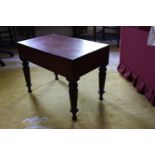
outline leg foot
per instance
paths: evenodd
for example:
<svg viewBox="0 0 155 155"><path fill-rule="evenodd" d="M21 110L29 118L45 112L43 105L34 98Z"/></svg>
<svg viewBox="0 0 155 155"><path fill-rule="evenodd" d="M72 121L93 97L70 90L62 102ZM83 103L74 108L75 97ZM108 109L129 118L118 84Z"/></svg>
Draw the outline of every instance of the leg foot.
<svg viewBox="0 0 155 155"><path fill-rule="evenodd" d="M99 100L103 100L103 94L105 93L104 89L106 76L106 67L104 66L100 66L99 69Z"/></svg>
<svg viewBox="0 0 155 155"><path fill-rule="evenodd" d="M77 121L77 117L76 114L78 111L78 109L75 110L77 111L72 111L72 108L70 111L72 114L72 119L73 121Z"/></svg>
<svg viewBox="0 0 155 155"><path fill-rule="evenodd" d="M76 116L73 115L72 119L73 121L77 121L77 116L75 115Z"/></svg>

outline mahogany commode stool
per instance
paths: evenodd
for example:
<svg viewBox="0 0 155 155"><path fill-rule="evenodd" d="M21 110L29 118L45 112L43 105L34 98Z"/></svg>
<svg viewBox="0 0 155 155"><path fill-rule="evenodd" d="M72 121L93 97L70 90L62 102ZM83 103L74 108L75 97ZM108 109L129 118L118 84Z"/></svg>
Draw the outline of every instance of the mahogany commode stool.
<svg viewBox="0 0 155 155"><path fill-rule="evenodd" d="M47 36L38 37L18 42L18 48L19 56L23 63L23 71L28 89L28 92L32 92L31 87L31 81L30 74L29 65L28 61L43 67L54 72L57 80L59 74L66 77L69 82L69 93L71 105L71 111L73 116L72 119L75 120L77 119L76 113L78 112L77 105L78 90L78 86L77 82L81 76L98 67L99 67L99 100L103 100L104 87L105 83L106 73L106 65L108 64L109 56L109 45L75 38L63 36L55 34L45 35Z"/></svg>

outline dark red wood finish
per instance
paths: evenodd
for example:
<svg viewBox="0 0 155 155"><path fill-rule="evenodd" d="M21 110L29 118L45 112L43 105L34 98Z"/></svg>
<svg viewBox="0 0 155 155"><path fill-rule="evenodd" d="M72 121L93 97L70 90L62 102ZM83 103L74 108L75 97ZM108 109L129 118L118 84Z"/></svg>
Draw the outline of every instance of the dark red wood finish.
<svg viewBox="0 0 155 155"><path fill-rule="evenodd" d="M101 99L104 92L104 86L106 74L106 65L108 64L109 54L109 46L106 44L99 43L75 38L63 36L55 34L52 34L44 36L30 39L24 41L18 42L18 49L20 58L23 62L23 69L26 81L28 87L28 91L31 92L31 84L30 75L28 67L28 61L29 61L45 68L54 72L58 80L57 74L64 75L69 82L69 91L71 103L71 111L73 114L73 120L77 120L76 113L78 111L77 106L78 87L77 82L81 76L98 67L100 67L99 81L100 87L99 85L100 99Z"/></svg>

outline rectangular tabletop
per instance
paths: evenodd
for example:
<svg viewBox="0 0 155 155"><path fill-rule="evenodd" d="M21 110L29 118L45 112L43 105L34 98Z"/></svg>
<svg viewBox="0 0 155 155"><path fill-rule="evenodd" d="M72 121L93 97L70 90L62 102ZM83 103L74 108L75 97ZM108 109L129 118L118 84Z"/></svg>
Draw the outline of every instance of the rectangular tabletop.
<svg viewBox="0 0 155 155"><path fill-rule="evenodd" d="M109 46L106 44L89 41L84 40L55 34L51 34L49 35L43 36L22 41L18 42L18 48L19 54L21 59L25 59L34 63L50 70L58 73L65 76L72 74L77 74L81 76L82 75L99 66L100 65L104 64L104 65L108 64Z"/></svg>

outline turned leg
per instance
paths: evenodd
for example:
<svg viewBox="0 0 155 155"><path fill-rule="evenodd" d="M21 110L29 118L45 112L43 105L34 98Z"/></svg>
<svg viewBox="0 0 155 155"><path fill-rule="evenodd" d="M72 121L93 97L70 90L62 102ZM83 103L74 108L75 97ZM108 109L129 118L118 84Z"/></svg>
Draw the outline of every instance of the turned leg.
<svg viewBox="0 0 155 155"><path fill-rule="evenodd" d="M77 105L78 91L77 87L78 87L77 81L69 81L69 86L68 84L69 88L69 94L70 98L71 108L70 112L71 112L73 116L72 118L75 122L77 119L76 113L78 112Z"/></svg>
<svg viewBox="0 0 155 155"><path fill-rule="evenodd" d="M23 66L23 71L25 78L26 84L28 88L28 92L31 93L32 92L31 87L31 83L30 72L29 65L28 61L24 60L22 60L23 64L22 62Z"/></svg>
<svg viewBox="0 0 155 155"><path fill-rule="evenodd" d="M103 94L105 93L104 89L106 76L106 66L100 66L99 69L99 100L103 100Z"/></svg>
<svg viewBox="0 0 155 155"><path fill-rule="evenodd" d="M54 72L55 76L55 80L59 80L58 75L58 74Z"/></svg>

